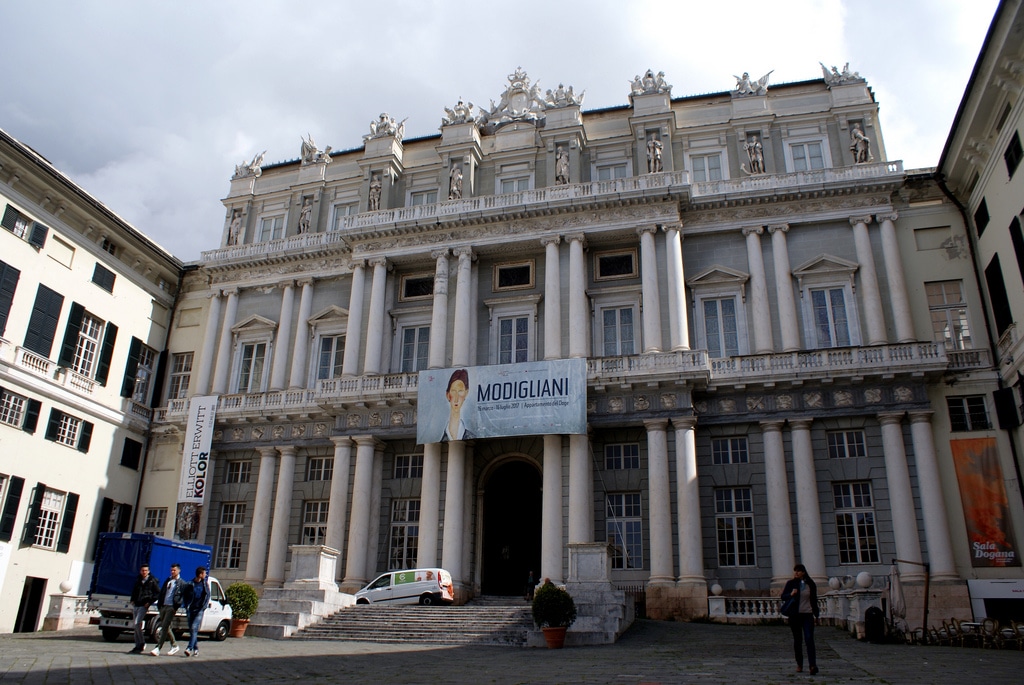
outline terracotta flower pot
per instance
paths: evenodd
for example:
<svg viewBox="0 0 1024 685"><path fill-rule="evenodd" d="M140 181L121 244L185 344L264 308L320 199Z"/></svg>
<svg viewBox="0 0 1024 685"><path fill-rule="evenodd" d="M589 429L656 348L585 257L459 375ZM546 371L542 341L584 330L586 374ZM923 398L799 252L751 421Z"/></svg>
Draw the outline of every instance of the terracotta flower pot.
<svg viewBox="0 0 1024 685"><path fill-rule="evenodd" d="M546 627L542 628L548 648L553 649L559 649L563 648L567 629L564 625L559 627Z"/></svg>
<svg viewBox="0 0 1024 685"><path fill-rule="evenodd" d="M230 634L231 638L240 638L244 636L247 627L249 623L249 619L232 619Z"/></svg>

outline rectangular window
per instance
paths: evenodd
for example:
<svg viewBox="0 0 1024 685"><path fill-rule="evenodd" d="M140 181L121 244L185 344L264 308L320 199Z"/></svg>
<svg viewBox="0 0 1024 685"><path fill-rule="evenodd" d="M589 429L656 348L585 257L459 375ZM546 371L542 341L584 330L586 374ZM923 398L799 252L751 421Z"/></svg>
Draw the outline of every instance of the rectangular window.
<svg viewBox="0 0 1024 685"><path fill-rule="evenodd" d="M101 249L116 257L118 249L117 245L104 236L100 242Z"/></svg>
<svg viewBox="0 0 1024 685"><path fill-rule="evenodd" d="M143 532L156 535L163 535L167 516L167 508L147 508L144 515Z"/></svg>
<svg viewBox="0 0 1024 685"><path fill-rule="evenodd" d="M90 445L93 428L93 424L65 413L57 409L51 409L45 436L46 439L73 448L84 453L88 451Z"/></svg>
<svg viewBox="0 0 1024 685"><path fill-rule="evenodd" d="M334 457L309 457L307 465L307 481L324 481L333 479L333 473Z"/></svg>
<svg viewBox="0 0 1024 685"><path fill-rule="evenodd" d="M722 170L721 155L717 153L706 155L691 155L690 159L691 163L693 177L691 182L697 182L718 181L722 180Z"/></svg>
<svg viewBox="0 0 1024 685"><path fill-rule="evenodd" d="M503 194L525 191L530 189L530 181L529 177L521 177L517 178L509 178L501 179L500 184L500 193Z"/></svg>
<svg viewBox="0 0 1024 685"><path fill-rule="evenodd" d="M237 393L249 393L261 391L264 371L267 343L261 342L259 343L249 343L242 345L242 352L241 365L237 389Z"/></svg>
<svg viewBox="0 0 1024 685"><path fill-rule="evenodd" d="M744 487L739 488L720 488L715 490L716 526L719 565L724 567L751 566L756 565L751 489Z"/></svg>
<svg viewBox="0 0 1024 685"><path fill-rule="evenodd" d="M11 206L7 205L0 225L10 231L16 236L25 240L35 247L40 249L44 246L49 229L41 223L34 221Z"/></svg>
<svg viewBox="0 0 1024 685"><path fill-rule="evenodd" d="M727 437L723 438L714 438L711 443L712 449L712 458L713 464L735 464L748 463L748 443L746 437Z"/></svg>
<svg viewBox="0 0 1024 685"><path fill-rule="evenodd" d="M1017 131L1014 131L1010 141L1004 153L1004 158L1009 176L1012 178L1021 161L1024 156L1024 148L1022 148L1021 142Z"/></svg>
<svg viewBox="0 0 1024 685"><path fill-rule="evenodd" d="M124 440L120 465L134 470L138 470L141 462L143 444L140 442L127 437Z"/></svg>
<svg viewBox="0 0 1024 685"><path fill-rule="evenodd" d="M420 515L420 499L399 499L392 501L389 547L389 570L412 568L416 565L418 549L418 535Z"/></svg>
<svg viewBox="0 0 1024 685"><path fill-rule="evenodd" d="M623 163L621 164L617 164L601 166L597 168L597 181L605 181L624 178L627 176L627 165Z"/></svg>
<svg viewBox="0 0 1024 685"><path fill-rule="evenodd" d="M400 297L400 301L412 301L430 298L433 294L434 290L434 281L435 279L433 275L403 275L401 278Z"/></svg>
<svg viewBox="0 0 1024 685"><path fill-rule="evenodd" d="M0 388L0 422L17 428L21 428L26 404L25 398L11 393Z"/></svg>
<svg viewBox="0 0 1024 685"><path fill-rule="evenodd" d="M871 487L869 482L833 483L833 491L840 564L878 563L880 560L875 525Z"/></svg>
<svg viewBox="0 0 1024 685"><path fill-rule="evenodd" d="M643 569L642 556L642 542L641 495L636 491L626 493L609 493L606 497L606 523L607 539L612 548L612 569Z"/></svg>
<svg viewBox="0 0 1024 685"><path fill-rule="evenodd" d="M791 145L791 149L795 172L803 171L824 169L824 160L821 143L817 142L811 143L801 143Z"/></svg>
<svg viewBox="0 0 1024 685"><path fill-rule="evenodd" d="M271 217L263 218L261 222L261 227L258 242L265 242L282 238L284 233L284 216Z"/></svg>
<svg viewBox="0 0 1024 685"><path fill-rule="evenodd" d="M147 404L149 400L150 383L155 370L156 358L156 351L144 345L138 345L138 355L131 396L132 400L140 404Z"/></svg>
<svg viewBox="0 0 1024 685"><path fill-rule="evenodd" d="M998 336L1001 337L1008 327L1013 324L1014 319L1000 264L999 253L993 256L985 270L985 279L989 292L992 311L995 321Z"/></svg>
<svg viewBox="0 0 1024 685"><path fill-rule="evenodd" d="M499 346L498 363L502 364L517 363L529 361L529 316L518 316L517 317L499 318L498 323Z"/></svg>
<svg viewBox="0 0 1024 685"><path fill-rule="evenodd" d="M92 282L108 292L112 293L116 277L115 273L97 262L94 268L94 272L92 278Z"/></svg>
<svg viewBox="0 0 1024 685"><path fill-rule="evenodd" d="M340 204L334 206L334 217L333 219L332 230L340 230L346 217L356 214L358 206L357 204Z"/></svg>
<svg viewBox="0 0 1024 685"><path fill-rule="evenodd" d="M606 308L602 310L602 328L603 356L622 356L634 354L634 311L632 307L623 307L621 308Z"/></svg>
<svg viewBox="0 0 1024 685"><path fill-rule="evenodd" d="M57 544L57 536L60 529L65 497L64 493L46 489L44 493L39 511L39 518L34 537L33 546L49 549L55 549Z"/></svg>
<svg viewBox="0 0 1024 685"><path fill-rule="evenodd" d="M419 191L410 193L410 206L419 206L433 204L437 203L437 190L430 190L428 191Z"/></svg>
<svg viewBox="0 0 1024 685"><path fill-rule="evenodd" d="M67 414L61 414L57 435L56 442L72 447L76 447L78 440L79 432L81 424L81 420Z"/></svg>
<svg viewBox="0 0 1024 685"><path fill-rule="evenodd" d="M317 380L322 380L341 377L342 373L345 343L345 335L321 336L317 372Z"/></svg>
<svg viewBox="0 0 1024 685"><path fill-rule="evenodd" d="M325 545L326 537L329 503L326 499L321 501L308 501L304 502L303 516L302 545Z"/></svg>
<svg viewBox="0 0 1024 685"><path fill-rule="evenodd" d="M422 454L415 454L411 455L395 455L394 479L422 478L423 472L423 460L424 458Z"/></svg>
<svg viewBox="0 0 1024 685"><path fill-rule="evenodd" d="M74 371L86 377L92 377L96 364L104 325L102 321L86 312L81 321L81 325L78 332L78 339L75 349L72 367Z"/></svg>
<svg viewBox="0 0 1024 685"><path fill-rule="evenodd" d="M961 280L951 280L925 283L925 287L935 340L943 342L947 350L964 350L972 347L971 334Z"/></svg>
<svg viewBox="0 0 1024 685"><path fill-rule="evenodd" d="M831 431L827 433L828 454L829 458L837 459L863 457L867 457L865 436L862 430L851 430L849 431Z"/></svg>
<svg viewBox="0 0 1024 685"><path fill-rule="evenodd" d="M606 470L640 469L639 450L639 443L624 443L622 444L609 444L605 446L605 466Z"/></svg>
<svg viewBox="0 0 1024 685"><path fill-rule="evenodd" d="M194 353L191 352L173 354L169 382L168 400L185 399L188 393Z"/></svg>
<svg viewBox="0 0 1024 685"><path fill-rule="evenodd" d="M229 484L236 483L246 483L250 482L251 472L251 461L247 460L231 460L226 463L225 482Z"/></svg>
<svg viewBox="0 0 1024 685"><path fill-rule="evenodd" d="M817 347L821 348L834 347L845 347L851 344L848 320L845 305L844 288L831 288L829 289L814 289L810 290L812 304Z"/></svg>
<svg viewBox="0 0 1024 685"><path fill-rule="evenodd" d="M638 275L636 253L635 249L625 251L607 252L595 254L595 281L634 278Z"/></svg>
<svg viewBox="0 0 1024 685"><path fill-rule="evenodd" d="M957 432L988 430L992 428L987 411L984 395L974 395L972 396L951 396L946 398L949 417L952 431Z"/></svg>
<svg viewBox="0 0 1024 685"><path fill-rule="evenodd" d="M735 299L730 297L718 299L703 299L703 311L704 325L708 354L712 358L732 357L739 355L739 341L737 325Z"/></svg>
<svg viewBox="0 0 1024 685"><path fill-rule="evenodd" d="M246 504L239 502L226 502L221 505L220 525L218 532L215 566L219 568L232 569L240 568L242 546L241 541L246 511Z"/></svg>
<svg viewBox="0 0 1024 685"><path fill-rule="evenodd" d="M493 275L493 290L496 292L500 291L525 289L534 287L533 261L519 263L495 265Z"/></svg>
<svg viewBox="0 0 1024 685"><path fill-rule="evenodd" d="M974 214L974 220L978 237L981 237L990 220L990 214L987 205L987 201L983 197L980 203Z"/></svg>
<svg viewBox="0 0 1024 685"><path fill-rule="evenodd" d="M401 348L401 372L413 372L427 369L428 359L430 330L429 326L420 326L418 327L406 327L402 329Z"/></svg>

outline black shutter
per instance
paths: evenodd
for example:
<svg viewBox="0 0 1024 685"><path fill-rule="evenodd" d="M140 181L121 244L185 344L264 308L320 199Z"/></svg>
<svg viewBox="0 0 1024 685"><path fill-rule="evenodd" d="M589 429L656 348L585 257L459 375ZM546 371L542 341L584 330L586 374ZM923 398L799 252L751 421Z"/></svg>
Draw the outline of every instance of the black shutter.
<svg viewBox="0 0 1024 685"><path fill-rule="evenodd" d="M97 528L97 533L110 532L109 522L114 503L113 500L107 497L103 497L102 499Z"/></svg>
<svg viewBox="0 0 1024 685"><path fill-rule="evenodd" d="M64 514L57 542L56 551L60 553L65 553L69 550L71 538L76 516L79 498L79 495L70 492L66 495L64 511Z"/></svg>
<svg viewBox="0 0 1024 685"><path fill-rule="evenodd" d="M41 408L41 401L27 398L24 418L22 424L22 430L31 434L35 432L38 424L38 419Z"/></svg>
<svg viewBox="0 0 1024 685"><path fill-rule="evenodd" d="M28 238L28 242L34 246L40 249L44 247L48 233L48 227L38 222L33 222Z"/></svg>
<svg viewBox="0 0 1024 685"><path fill-rule="evenodd" d="M150 392L150 400L149 405L151 408L157 405L160 397L163 397L161 389L166 376L169 355L166 350L159 353L156 367Z"/></svg>
<svg viewBox="0 0 1024 685"><path fill-rule="evenodd" d="M116 524L116 532L130 532L132 510L132 506L128 504L121 504L119 508Z"/></svg>
<svg viewBox="0 0 1024 685"><path fill-rule="evenodd" d="M42 483L37 483L32 501L27 514L25 526L21 543L21 546L30 546L34 544L41 514L41 507L43 499L45 495L46 485Z"/></svg>
<svg viewBox="0 0 1024 685"><path fill-rule="evenodd" d="M82 321L85 313L84 307L76 302L72 302L64 335L61 351L59 355L58 362L61 366L70 367L73 365L79 338Z"/></svg>
<svg viewBox="0 0 1024 685"><path fill-rule="evenodd" d="M92 282L107 291L112 293L116 277L115 273L108 269L98 262L94 265L94 272L92 278Z"/></svg>
<svg viewBox="0 0 1024 685"><path fill-rule="evenodd" d="M93 423L86 421L81 421L77 450L83 453L87 453L89 449L93 431Z"/></svg>
<svg viewBox="0 0 1024 685"><path fill-rule="evenodd" d="M991 305L996 324L997 336L1001 336L1004 331L1013 323L1013 318L998 255L996 254L985 269L986 281L989 291Z"/></svg>
<svg viewBox="0 0 1024 685"><path fill-rule="evenodd" d="M142 341L133 336L131 340L128 357L124 374L121 392L121 396L125 398L129 398L133 395L137 370L142 347Z"/></svg>
<svg viewBox="0 0 1024 685"><path fill-rule="evenodd" d="M142 443L126 437L124 443L120 465L130 468L134 470L138 470L141 461Z"/></svg>
<svg viewBox="0 0 1024 685"><path fill-rule="evenodd" d="M999 426L1003 430L1011 430L1021 425L1020 419L1018 415L1017 407L1015 399L1015 390L1012 386L995 390L993 393L993 398Z"/></svg>
<svg viewBox="0 0 1024 685"><path fill-rule="evenodd" d="M59 294L44 285L39 284L36 297L25 338L24 347L44 357L49 358L64 298Z"/></svg>
<svg viewBox="0 0 1024 685"><path fill-rule="evenodd" d="M114 346L118 329L116 325L108 322L106 325L105 335L102 343L96 370L95 375L95 380L101 385L105 386L108 378Z"/></svg>
<svg viewBox="0 0 1024 685"><path fill-rule="evenodd" d="M59 433L61 418L63 414L59 409L51 408L46 431L44 435L45 439L52 441L56 441Z"/></svg>
<svg viewBox="0 0 1024 685"><path fill-rule="evenodd" d="M16 476L11 476L7 494L0 517L0 541L9 542L11 539L19 506L24 484L24 479Z"/></svg>
<svg viewBox="0 0 1024 685"><path fill-rule="evenodd" d="M17 269L0 261L0 337L4 334L9 313L13 303L13 299L20 276L20 271Z"/></svg>
<svg viewBox="0 0 1024 685"><path fill-rule="evenodd" d="M15 208L8 204L5 210L2 221L0 221L1 226L13 232L15 225L20 214Z"/></svg>

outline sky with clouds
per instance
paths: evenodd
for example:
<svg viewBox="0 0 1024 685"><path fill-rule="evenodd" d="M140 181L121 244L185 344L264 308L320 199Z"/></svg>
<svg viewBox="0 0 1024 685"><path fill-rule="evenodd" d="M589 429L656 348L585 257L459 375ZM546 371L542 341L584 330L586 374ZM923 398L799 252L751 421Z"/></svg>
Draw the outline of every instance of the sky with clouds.
<svg viewBox="0 0 1024 685"><path fill-rule="evenodd" d="M436 0L349 1L191 0L2 0L0 18L5 36L0 68L0 127L34 149L107 206L186 262L219 245L225 214L221 202L236 164L266 149L265 164L298 158L302 135L340 151L358 147L372 120L385 111L406 123L406 139L437 133L443 111L461 97L482 106L498 98L518 65L545 90L563 84L586 91L584 110L627 105L628 80L649 68L664 72L675 97L730 90L744 70L756 77L773 70L769 85L821 78L820 62L859 71L876 94L888 159L902 159L907 169L935 166L997 4L997 0L726 0L719 2L684 0L530 0L481 4Z"/></svg>

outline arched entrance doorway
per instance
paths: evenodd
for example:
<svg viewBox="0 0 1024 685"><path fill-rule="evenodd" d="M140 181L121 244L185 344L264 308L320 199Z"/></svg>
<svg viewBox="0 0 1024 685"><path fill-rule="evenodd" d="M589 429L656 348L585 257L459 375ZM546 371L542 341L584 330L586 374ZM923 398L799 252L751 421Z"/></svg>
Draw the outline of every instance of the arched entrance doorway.
<svg viewBox="0 0 1024 685"><path fill-rule="evenodd" d="M498 467L491 473L484 490L483 506L484 516L481 592L488 595L522 595L531 569L536 580L540 571L541 529L542 513L541 475L535 467L524 461L511 461Z"/></svg>

